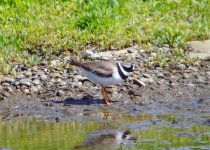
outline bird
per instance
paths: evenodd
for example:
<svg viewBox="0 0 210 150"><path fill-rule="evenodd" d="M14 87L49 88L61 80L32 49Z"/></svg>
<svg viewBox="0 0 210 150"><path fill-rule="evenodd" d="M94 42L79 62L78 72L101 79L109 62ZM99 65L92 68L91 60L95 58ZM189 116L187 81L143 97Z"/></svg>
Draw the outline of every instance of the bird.
<svg viewBox="0 0 210 150"><path fill-rule="evenodd" d="M100 60L102 61L96 61L82 62L74 60L69 60L69 63L72 65L79 67L83 74L85 76L91 81L101 86L101 92L103 96L104 104L108 105L112 103L107 93L107 92L106 88L112 85L116 85L122 82L126 79L127 79L130 74L134 71L135 65L131 63L131 65L129 66L123 64L122 62L106 61Z"/></svg>
<svg viewBox="0 0 210 150"><path fill-rule="evenodd" d="M119 149L121 145L122 146L124 145L128 146L134 143L137 139L136 135L130 134L132 133L128 130L101 130L103 131L99 131L91 133L84 142L83 144L79 145L74 147L74 150L84 150L82 149L91 150L104 150L111 149L109 150Z"/></svg>

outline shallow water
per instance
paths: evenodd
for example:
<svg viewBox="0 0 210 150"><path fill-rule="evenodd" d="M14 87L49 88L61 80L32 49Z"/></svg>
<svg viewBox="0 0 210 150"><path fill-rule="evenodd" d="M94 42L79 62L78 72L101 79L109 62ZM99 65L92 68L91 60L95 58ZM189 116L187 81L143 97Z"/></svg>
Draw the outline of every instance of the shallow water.
<svg viewBox="0 0 210 150"><path fill-rule="evenodd" d="M83 145L84 141L90 137L91 133L95 132L99 133L105 130L117 130L119 129L123 131L129 129L133 135L137 136L137 140L127 144L120 145L120 149L143 149L147 150L162 149L180 150L201 149L210 149L210 126L205 124L195 123L191 120L182 116L183 114L179 112L165 115L152 115L144 114L132 116L126 115L108 113L106 117L100 118L100 114L91 115L102 120L99 121L87 118L91 116L83 116L85 121L60 122L39 120L24 120L20 119L9 121L0 121L0 148L5 148L13 150L50 150L58 150L73 149L77 146ZM105 145L110 146L109 142L114 143L109 141ZM100 149L104 148L103 144ZM198 117L203 118L203 115ZM90 149L94 149L92 146Z"/></svg>

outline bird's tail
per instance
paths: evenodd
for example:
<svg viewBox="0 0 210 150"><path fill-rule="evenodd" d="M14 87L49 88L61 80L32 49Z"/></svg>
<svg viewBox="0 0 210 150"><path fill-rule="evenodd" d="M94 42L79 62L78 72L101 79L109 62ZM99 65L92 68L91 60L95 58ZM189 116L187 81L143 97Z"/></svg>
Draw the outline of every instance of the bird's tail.
<svg viewBox="0 0 210 150"><path fill-rule="evenodd" d="M68 60L68 62L72 65L77 66L81 66L81 62L74 60Z"/></svg>

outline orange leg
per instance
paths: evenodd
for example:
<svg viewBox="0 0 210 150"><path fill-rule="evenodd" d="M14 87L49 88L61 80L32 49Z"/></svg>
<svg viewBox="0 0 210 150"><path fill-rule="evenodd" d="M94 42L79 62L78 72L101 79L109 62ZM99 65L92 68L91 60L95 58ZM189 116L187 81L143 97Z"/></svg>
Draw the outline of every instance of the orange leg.
<svg viewBox="0 0 210 150"><path fill-rule="evenodd" d="M104 87L104 91L106 95L107 99L109 103L113 103L112 102L109 97L107 93L106 87L105 89Z"/></svg>
<svg viewBox="0 0 210 150"><path fill-rule="evenodd" d="M110 103L110 101L106 92L105 87L102 87L101 92L103 96L104 100L104 103L107 105L111 104Z"/></svg>

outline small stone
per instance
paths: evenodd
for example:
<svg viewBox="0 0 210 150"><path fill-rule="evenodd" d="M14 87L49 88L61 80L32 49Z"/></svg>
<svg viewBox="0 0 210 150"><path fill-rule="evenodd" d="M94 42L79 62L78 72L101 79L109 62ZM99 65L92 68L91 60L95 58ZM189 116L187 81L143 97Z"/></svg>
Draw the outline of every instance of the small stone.
<svg viewBox="0 0 210 150"><path fill-rule="evenodd" d="M156 57L156 53L152 53L150 54L152 57Z"/></svg>
<svg viewBox="0 0 210 150"><path fill-rule="evenodd" d="M210 71L209 71L205 73L207 74L207 75L210 79Z"/></svg>
<svg viewBox="0 0 210 150"><path fill-rule="evenodd" d="M11 84L4 82L6 83L1 84L4 86L10 86Z"/></svg>
<svg viewBox="0 0 210 150"><path fill-rule="evenodd" d="M39 91L40 91L40 90L39 86L32 86L31 89L31 91L35 92L35 93Z"/></svg>
<svg viewBox="0 0 210 150"><path fill-rule="evenodd" d="M155 81L151 78L141 78L140 80L145 83L153 83Z"/></svg>
<svg viewBox="0 0 210 150"><path fill-rule="evenodd" d="M172 88L173 87L175 87L179 84L175 83L171 83Z"/></svg>
<svg viewBox="0 0 210 150"><path fill-rule="evenodd" d="M61 96L65 94L65 92L61 90L59 90L58 92L57 90L56 96Z"/></svg>
<svg viewBox="0 0 210 150"><path fill-rule="evenodd" d="M27 77L28 77L32 76L32 72L30 71L28 71L23 74Z"/></svg>
<svg viewBox="0 0 210 150"><path fill-rule="evenodd" d="M46 74L42 71L38 70L36 74L39 76L45 75Z"/></svg>
<svg viewBox="0 0 210 150"><path fill-rule="evenodd" d="M156 73L156 75L158 78L162 78L166 77L162 74L164 73L158 72L160 73Z"/></svg>
<svg viewBox="0 0 210 150"><path fill-rule="evenodd" d="M49 66L53 67L57 66L60 62L60 60L52 60L50 64L52 64Z"/></svg>
<svg viewBox="0 0 210 150"><path fill-rule="evenodd" d="M188 84L187 85L187 86L192 87L196 86L195 85L191 83L190 83Z"/></svg>
<svg viewBox="0 0 210 150"><path fill-rule="evenodd" d="M31 92L30 91L29 89L25 89L23 92L27 94Z"/></svg>
<svg viewBox="0 0 210 150"><path fill-rule="evenodd" d="M183 77L185 78L183 79L187 79L190 78L190 74L184 73Z"/></svg>
<svg viewBox="0 0 210 150"><path fill-rule="evenodd" d="M62 86L66 86L68 84L64 81L61 81L60 84Z"/></svg>
<svg viewBox="0 0 210 150"><path fill-rule="evenodd" d="M25 75L21 74L19 75L15 78L20 79L25 78Z"/></svg>
<svg viewBox="0 0 210 150"><path fill-rule="evenodd" d="M11 95L9 92L5 91L2 93L3 96L8 97Z"/></svg>
<svg viewBox="0 0 210 150"><path fill-rule="evenodd" d="M23 78L25 79L22 79L18 82L20 82L20 85L25 85L29 87L30 85L31 87L31 79L27 78Z"/></svg>
<svg viewBox="0 0 210 150"><path fill-rule="evenodd" d="M178 67L181 71L182 70L186 69L186 65L182 64L179 64Z"/></svg>
<svg viewBox="0 0 210 150"><path fill-rule="evenodd" d="M133 80L134 84L136 84L142 86L146 86L146 85L143 81L136 79Z"/></svg>
<svg viewBox="0 0 210 150"><path fill-rule="evenodd" d="M36 79L32 81L34 85L39 85L40 84L40 80Z"/></svg>
<svg viewBox="0 0 210 150"><path fill-rule="evenodd" d="M145 53L145 50L144 49L140 49L139 53L140 52L141 53Z"/></svg>
<svg viewBox="0 0 210 150"><path fill-rule="evenodd" d="M145 73L143 73L143 77L147 78L151 78L149 77L151 76Z"/></svg>
<svg viewBox="0 0 210 150"><path fill-rule="evenodd" d="M7 77L3 77L1 81L1 83L6 83L4 82L9 83L10 83L10 84L16 81L15 80L14 78Z"/></svg>
<svg viewBox="0 0 210 150"><path fill-rule="evenodd" d="M7 86L9 87L6 87L6 89L9 93L13 93L14 91L11 87Z"/></svg>
<svg viewBox="0 0 210 150"><path fill-rule="evenodd" d="M135 49L131 48L127 49L127 52L130 53L134 53L135 51Z"/></svg>
<svg viewBox="0 0 210 150"><path fill-rule="evenodd" d="M29 89L28 88L26 85L22 85L21 84L20 89L23 93L25 90L25 89Z"/></svg>
<svg viewBox="0 0 210 150"><path fill-rule="evenodd" d="M40 65L45 66L49 63L46 61L42 61L40 64Z"/></svg>
<svg viewBox="0 0 210 150"><path fill-rule="evenodd" d="M48 78L48 76L46 75L41 75L40 78L42 81L46 81Z"/></svg>
<svg viewBox="0 0 210 150"><path fill-rule="evenodd" d="M32 69L32 71L37 72L38 71L38 67L37 66L33 66Z"/></svg>

